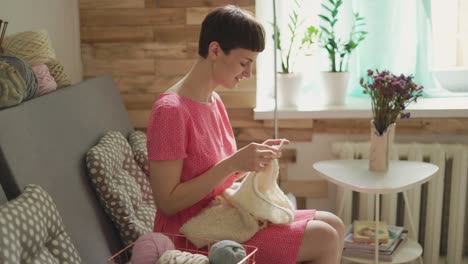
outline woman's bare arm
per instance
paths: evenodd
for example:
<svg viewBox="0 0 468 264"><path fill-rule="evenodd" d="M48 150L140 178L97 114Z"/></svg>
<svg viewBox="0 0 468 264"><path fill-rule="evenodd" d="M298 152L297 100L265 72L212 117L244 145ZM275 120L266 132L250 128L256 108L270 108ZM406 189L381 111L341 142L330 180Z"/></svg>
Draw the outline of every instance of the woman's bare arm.
<svg viewBox="0 0 468 264"><path fill-rule="evenodd" d="M271 160L280 156L280 151L271 146L261 144L251 143L220 162L202 174L186 182L180 182L180 178L182 173L183 160L174 160L150 161L150 176L154 199L158 209L163 215L170 216L178 212L191 206L203 198L235 172L243 173L249 171L259 171L263 170L265 165L271 162Z"/></svg>
<svg viewBox="0 0 468 264"><path fill-rule="evenodd" d="M217 186L223 182L232 172L227 167L224 160L204 173L197 177L188 181L181 183L180 178L182 171L183 160L164 160L162 161L150 161L150 166L151 184L156 205L158 209L163 215L170 216L182 210L191 206L199 201L213 190Z"/></svg>

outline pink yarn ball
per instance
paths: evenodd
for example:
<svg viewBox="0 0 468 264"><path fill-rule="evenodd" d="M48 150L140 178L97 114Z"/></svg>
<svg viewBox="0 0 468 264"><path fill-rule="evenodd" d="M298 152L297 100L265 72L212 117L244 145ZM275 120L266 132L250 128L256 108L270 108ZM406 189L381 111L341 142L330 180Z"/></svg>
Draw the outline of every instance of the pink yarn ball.
<svg viewBox="0 0 468 264"><path fill-rule="evenodd" d="M133 247L133 251L131 261L132 264L155 264L162 255L168 250L174 250L175 246L169 237L163 234L159 233L146 233L138 238Z"/></svg>

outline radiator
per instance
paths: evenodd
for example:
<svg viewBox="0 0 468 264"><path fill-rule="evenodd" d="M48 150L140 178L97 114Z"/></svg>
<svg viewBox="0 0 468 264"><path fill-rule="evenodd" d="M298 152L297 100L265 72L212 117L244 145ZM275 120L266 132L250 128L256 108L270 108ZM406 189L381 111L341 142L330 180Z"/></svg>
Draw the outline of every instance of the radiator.
<svg viewBox="0 0 468 264"><path fill-rule="evenodd" d="M414 234L423 248L423 258L424 264L438 264L442 263L453 264L468 263L468 230L464 227L468 224L465 215L467 208L468 149L467 145L444 144L408 143L406 144L395 144L390 155L392 159L423 161L432 163L440 167L436 176L427 183L407 191L411 211L412 211L416 230ZM374 208L375 196L357 193L337 187L337 205L345 195L345 204L343 212L340 216L347 225L356 219L374 219ZM386 194L381 196L381 219L392 225L403 225L408 228L410 226L408 217L405 213L404 202L401 194ZM367 159L369 154L369 142L340 142L332 144L332 152L341 159Z"/></svg>

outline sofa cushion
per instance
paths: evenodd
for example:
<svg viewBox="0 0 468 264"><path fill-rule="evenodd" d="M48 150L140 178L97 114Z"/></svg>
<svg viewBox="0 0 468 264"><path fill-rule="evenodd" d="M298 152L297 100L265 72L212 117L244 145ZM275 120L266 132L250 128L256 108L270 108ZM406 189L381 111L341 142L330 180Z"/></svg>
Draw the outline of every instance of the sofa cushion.
<svg viewBox="0 0 468 264"><path fill-rule="evenodd" d="M140 235L153 231L153 224L156 211L149 182L146 176L134 160L134 155L128 142L124 136L119 132L108 132L97 144L88 151L86 161L89 175L99 198L106 212L110 217L119 231L122 241L126 244L133 243Z"/></svg>
<svg viewBox="0 0 468 264"><path fill-rule="evenodd" d="M138 131L131 132L129 136L129 142L131 146L136 161L139 166L148 177L149 175L149 166L148 159L147 142L147 138L145 133L137 130Z"/></svg>
<svg viewBox="0 0 468 264"><path fill-rule="evenodd" d="M108 258L124 246L117 230L102 208L87 173L85 155L109 130L118 131L127 136L134 130L118 90L111 76L97 77L22 103L17 106L0 110L0 124L9 124L0 127L0 183L8 200L16 198L30 182L39 185L47 191L55 202L69 233L77 248L84 263L105 263Z"/></svg>
<svg viewBox="0 0 468 264"><path fill-rule="evenodd" d="M81 263L81 260L76 249L67 233L65 231L62 220L52 199L42 188L36 185L28 185L20 196L13 200L0 206L0 243L0 263Z"/></svg>

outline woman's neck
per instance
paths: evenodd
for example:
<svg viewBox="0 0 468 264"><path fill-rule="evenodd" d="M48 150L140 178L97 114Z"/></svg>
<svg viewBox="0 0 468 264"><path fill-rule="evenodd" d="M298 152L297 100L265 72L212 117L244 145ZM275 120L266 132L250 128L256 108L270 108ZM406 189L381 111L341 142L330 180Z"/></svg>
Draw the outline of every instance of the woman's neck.
<svg viewBox="0 0 468 264"><path fill-rule="evenodd" d="M196 101L203 102L211 102L212 98L212 91L216 88L216 84L213 79L212 74L212 67L211 63L207 59L199 58L194 65L187 75L181 80L178 86L177 93L181 95L189 98Z"/></svg>

